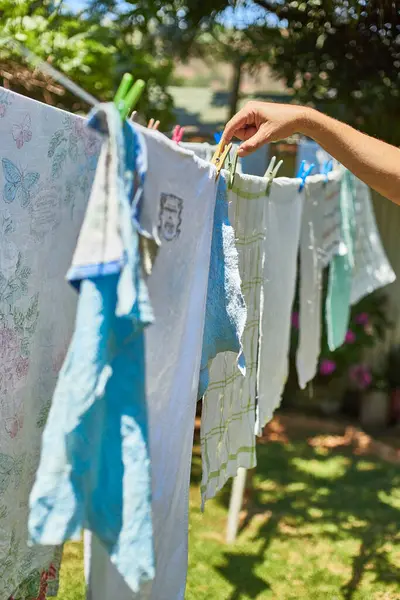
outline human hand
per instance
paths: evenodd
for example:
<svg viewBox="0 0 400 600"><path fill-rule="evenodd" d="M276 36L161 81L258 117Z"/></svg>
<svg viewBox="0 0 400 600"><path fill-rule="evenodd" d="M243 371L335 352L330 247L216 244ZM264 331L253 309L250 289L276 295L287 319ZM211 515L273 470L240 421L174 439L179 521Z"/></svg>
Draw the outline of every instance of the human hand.
<svg viewBox="0 0 400 600"><path fill-rule="evenodd" d="M225 128L222 138L222 148L226 144L230 142L234 136L243 142L239 148L239 156L246 156L256 150L264 144L286 138L300 131L302 123L307 119L307 108L301 106L285 104L280 104L251 101L228 122Z"/></svg>

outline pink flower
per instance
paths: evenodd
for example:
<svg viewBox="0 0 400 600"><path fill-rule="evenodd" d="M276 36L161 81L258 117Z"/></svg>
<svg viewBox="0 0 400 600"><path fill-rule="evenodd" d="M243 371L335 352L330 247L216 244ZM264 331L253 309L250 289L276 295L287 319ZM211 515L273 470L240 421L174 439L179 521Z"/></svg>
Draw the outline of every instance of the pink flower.
<svg viewBox="0 0 400 600"><path fill-rule="evenodd" d="M354 344L356 340L356 336L352 330L348 330L345 337L345 342L348 344Z"/></svg>
<svg viewBox="0 0 400 600"><path fill-rule="evenodd" d="M295 329L299 329L299 313L296 311L292 313L292 327Z"/></svg>
<svg viewBox="0 0 400 600"><path fill-rule="evenodd" d="M28 374L29 366L29 361L27 358L19 357L18 358L16 362L16 374L18 379L20 379L24 378Z"/></svg>
<svg viewBox="0 0 400 600"><path fill-rule="evenodd" d="M359 325L368 325L369 321L369 317L368 313L364 312L357 315L356 315L355 319L355 323Z"/></svg>
<svg viewBox="0 0 400 600"><path fill-rule="evenodd" d="M0 393L4 394L8 393L14 389L19 381L25 377L28 371L29 363L28 359L21 357L21 347L20 340L17 333L13 329L3 326L0 330Z"/></svg>
<svg viewBox="0 0 400 600"><path fill-rule="evenodd" d="M359 365L355 365L350 368L349 373L350 380L361 390L365 390L371 385L372 381L372 376L369 368L364 365L360 364Z"/></svg>
<svg viewBox="0 0 400 600"><path fill-rule="evenodd" d="M332 374L336 371L336 364L334 361L327 359L323 359L320 365L319 371L322 376L328 376Z"/></svg>

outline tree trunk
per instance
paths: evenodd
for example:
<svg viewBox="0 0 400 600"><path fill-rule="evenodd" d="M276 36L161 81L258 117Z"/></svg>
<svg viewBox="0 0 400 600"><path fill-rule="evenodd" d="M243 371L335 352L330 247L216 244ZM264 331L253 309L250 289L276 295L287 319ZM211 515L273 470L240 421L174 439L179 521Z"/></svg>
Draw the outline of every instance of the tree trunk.
<svg viewBox="0 0 400 600"><path fill-rule="evenodd" d="M233 72L232 85L230 97L229 118L230 119L235 115L237 111L240 92L241 83L243 71L243 59L240 57L238 57L233 64Z"/></svg>

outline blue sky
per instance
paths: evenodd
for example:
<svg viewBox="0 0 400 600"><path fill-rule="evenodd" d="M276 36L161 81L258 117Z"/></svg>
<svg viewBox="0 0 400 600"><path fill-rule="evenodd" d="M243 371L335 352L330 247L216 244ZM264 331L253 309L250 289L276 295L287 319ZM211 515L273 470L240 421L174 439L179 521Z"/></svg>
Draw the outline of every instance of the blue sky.
<svg viewBox="0 0 400 600"><path fill-rule="evenodd" d="M240 28L244 28L249 25L255 22L264 12L261 8L255 5L249 8L239 7L235 9L229 8L224 12L220 20L228 26L235 26ZM85 6L87 0L67 0L66 3L75 10L78 10Z"/></svg>

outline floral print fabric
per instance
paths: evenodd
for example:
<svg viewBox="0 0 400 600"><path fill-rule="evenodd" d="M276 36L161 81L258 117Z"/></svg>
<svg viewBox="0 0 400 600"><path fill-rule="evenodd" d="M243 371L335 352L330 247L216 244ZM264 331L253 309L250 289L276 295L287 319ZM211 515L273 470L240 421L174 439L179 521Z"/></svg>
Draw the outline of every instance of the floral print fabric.
<svg viewBox="0 0 400 600"><path fill-rule="evenodd" d="M39 460L41 437L59 371L69 344L76 310L76 296L64 280L80 228L91 186L100 148L100 141L95 132L86 129L83 119L10 92L0 88L0 600L38 598L44 598L43 594L55 593L61 550L27 546L28 499Z"/></svg>

